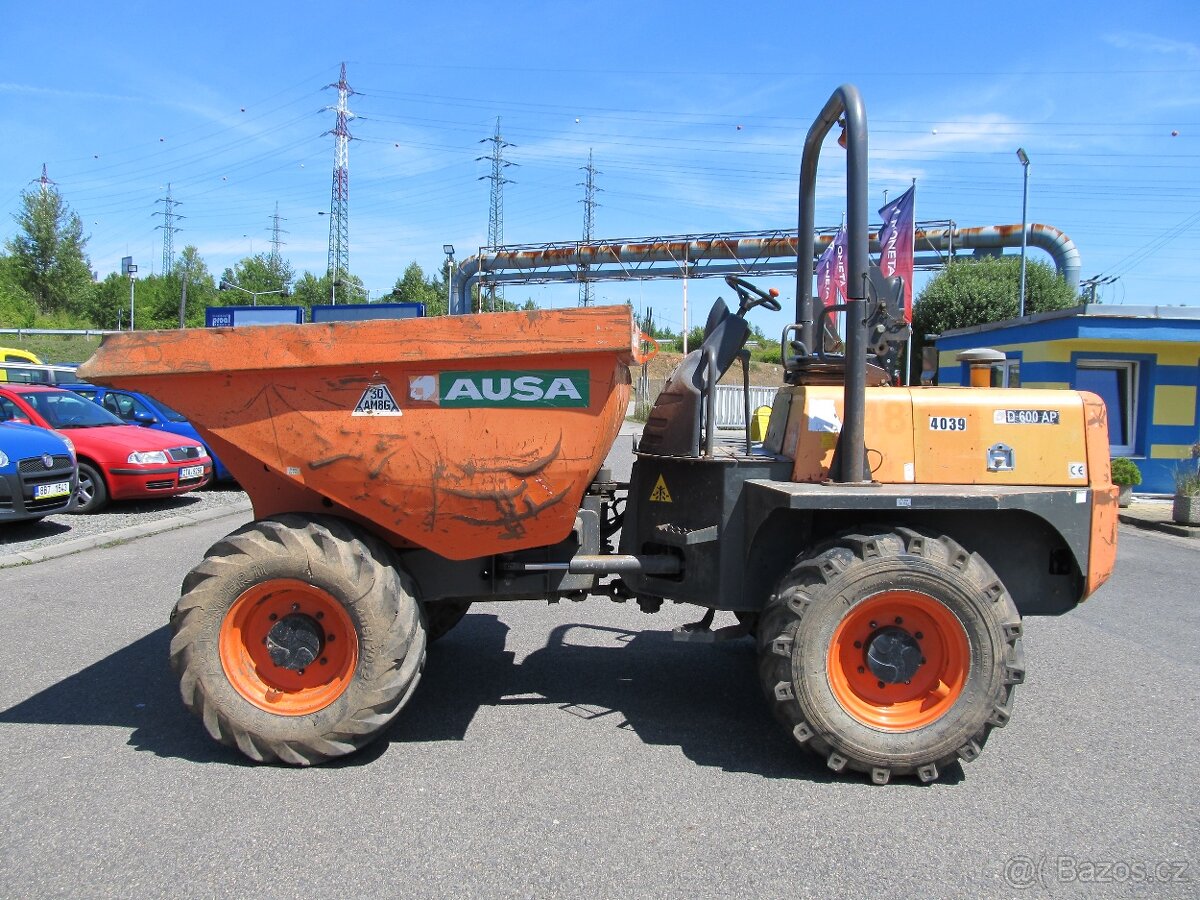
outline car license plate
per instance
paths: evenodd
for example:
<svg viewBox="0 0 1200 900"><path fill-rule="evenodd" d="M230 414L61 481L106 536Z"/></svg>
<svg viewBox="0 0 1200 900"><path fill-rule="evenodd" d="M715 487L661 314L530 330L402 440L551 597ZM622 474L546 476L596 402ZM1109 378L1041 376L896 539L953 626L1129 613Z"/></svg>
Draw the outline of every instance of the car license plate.
<svg viewBox="0 0 1200 900"><path fill-rule="evenodd" d="M43 484L35 486L34 495L34 499L45 499L68 495L70 494L70 482L59 482L57 483Z"/></svg>
<svg viewBox="0 0 1200 900"><path fill-rule="evenodd" d="M204 474L204 466L191 466L180 469L179 480L184 481L199 478Z"/></svg>

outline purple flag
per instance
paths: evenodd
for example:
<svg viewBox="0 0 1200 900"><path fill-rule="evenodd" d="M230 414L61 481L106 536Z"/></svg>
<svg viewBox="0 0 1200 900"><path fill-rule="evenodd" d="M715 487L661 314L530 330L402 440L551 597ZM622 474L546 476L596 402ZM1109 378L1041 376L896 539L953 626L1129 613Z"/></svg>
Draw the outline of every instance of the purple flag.
<svg viewBox="0 0 1200 900"><path fill-rule="evenodd" d="M816 266L817 288L818 296L823 306L830 306L834 301L833 293L832 272L833 244L831 243L820 256Z"/></svg>
<svg viewBox="0 0 1200 900"><path fill-rule="evenodd" d="M915 185L878 211L884 223L879 233L880 253L880 270L885 277L900 276L904 284L903 304L905 321L912 323L912 292L915 216Z"/></svg>
<svg viewBox="0 0 1200 900"><path fill-rule="evenodd" d="M844 301L847 296L848 276L848 239L846 225L843 223L831 246L833 263L833 302L839 302L839 298Z"/></svg>

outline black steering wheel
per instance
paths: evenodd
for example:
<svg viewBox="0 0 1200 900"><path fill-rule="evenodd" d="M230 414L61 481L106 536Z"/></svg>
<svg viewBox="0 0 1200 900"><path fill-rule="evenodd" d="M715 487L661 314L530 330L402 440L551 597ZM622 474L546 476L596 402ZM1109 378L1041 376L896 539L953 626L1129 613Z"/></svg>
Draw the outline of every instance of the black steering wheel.
<svg viewBox="0 0 1200 900"><path fill-rule="evenodd" d="M778 299L778 291L774 289L767 291L762 290L748 281L736 276L730 275L725 278L727 284L736 292L739 299L739 315L743 315L751 309L760 306L771 311L777 312L781 310L781 305Z"/></svg>

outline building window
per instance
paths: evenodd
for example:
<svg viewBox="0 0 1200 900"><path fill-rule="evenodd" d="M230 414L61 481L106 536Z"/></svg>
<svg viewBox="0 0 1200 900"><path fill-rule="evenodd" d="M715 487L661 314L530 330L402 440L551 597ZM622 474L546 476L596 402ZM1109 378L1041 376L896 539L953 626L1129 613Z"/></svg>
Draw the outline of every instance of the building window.
<svg viewBox="0 0 1200 900"><path fill-rule="evenodd" d="M994 365L991 372L991 386L1005 388L1020 388L1020 358L1012 358L1000 362Z"/></svg>
<svg viewBox="0 0 1200 900"><path fill-rule="evenodd" d="M1093 360L1079 360L1077 364L1076 389L1095 393L1105 402L1107 409L1110 449L1113 455L1133 455L1137 441L1136 425L1137 421L1138 363L1131 361Z"/></svg>

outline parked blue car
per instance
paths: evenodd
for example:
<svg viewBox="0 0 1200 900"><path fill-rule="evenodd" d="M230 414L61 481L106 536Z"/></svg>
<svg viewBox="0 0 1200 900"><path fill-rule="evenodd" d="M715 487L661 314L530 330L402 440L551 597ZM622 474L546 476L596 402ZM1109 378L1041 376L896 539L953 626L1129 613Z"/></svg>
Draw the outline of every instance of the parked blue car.
<svg viewBox="0 0 1200 900"><path fill-rule="evenodd" d="M214 480L232 481L233 477L190 422L181 414L155 398L139 392L113 389L85 383L59 385L100 405L128 424L139 425L189 437L203 444L214 464Z"/></svg>
<svg viewBox="0 0 1200 900"><path fill-rule="evenodd" d="M77 464L74 449L69 440L56 432L27 424L5 421L0 423L0 522L37 520L48 515L68 512L73 508L78 484Z"/></svg>

